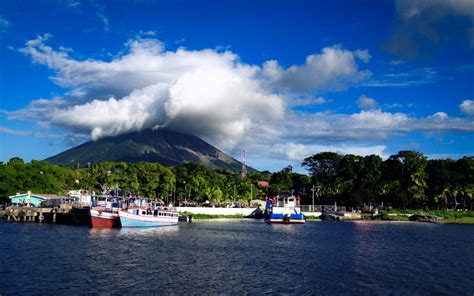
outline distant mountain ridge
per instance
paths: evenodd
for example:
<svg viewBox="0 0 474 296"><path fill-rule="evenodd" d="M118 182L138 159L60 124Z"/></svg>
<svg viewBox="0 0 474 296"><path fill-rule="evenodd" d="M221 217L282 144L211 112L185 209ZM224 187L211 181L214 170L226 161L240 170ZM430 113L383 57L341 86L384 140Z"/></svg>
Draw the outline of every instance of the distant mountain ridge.
<svg viewBox="0 0 474 296"><path fill-rule="evenodd" d="M224 153L196 136L181 133L167 130L144 130L146 131L133 132L111 137L103 138L96 141L91 141L70 149L46 159L48 163L66 166L74 166L79 163L82 167L88 163L93 163L105 161L142 162L140 161L174 165L178 165L190 162L196 162L215 169L228 169L237 171L241 171L242 163ZM251 171L255 169L247 168Z"/></svg>

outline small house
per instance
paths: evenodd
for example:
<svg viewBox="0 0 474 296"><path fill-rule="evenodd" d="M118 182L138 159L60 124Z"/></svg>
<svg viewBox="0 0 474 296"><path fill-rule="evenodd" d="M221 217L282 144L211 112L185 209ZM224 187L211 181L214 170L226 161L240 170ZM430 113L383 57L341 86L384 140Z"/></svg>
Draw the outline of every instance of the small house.
<svg viewBox="0 0 474 296"><path fill-rule="evenodd" d="M49 194L36 194L29 192L21 194L19 193L13 196L10 196L11 203L15 205L28 205L34 207L38 207L42 206L43 207L58 206L62 203L68 202L74 200L74 198L57 195Z"/></svg>

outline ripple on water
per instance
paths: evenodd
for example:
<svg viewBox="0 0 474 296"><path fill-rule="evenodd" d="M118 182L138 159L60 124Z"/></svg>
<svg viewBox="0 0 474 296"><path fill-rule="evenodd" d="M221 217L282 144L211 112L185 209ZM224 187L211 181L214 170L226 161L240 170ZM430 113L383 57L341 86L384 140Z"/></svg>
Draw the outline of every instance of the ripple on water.
<svg viewBox="0 0 474 296"><path fill-rule="evenodd" d="M167 294L272 294L277 293L296 294L471 294L474 290L474 256L471 249L474 244L474 227L462 225L438 225L415 223L385 223L363 222L352 223L310 222L305 225L269 225L256 221L222 221L203 221L171 227L147 229L98 229L42 224L20 224L0 222L0 275L3 283L0 287L0 294L66 294L113 293L124 294L158 293Z"/></svg>

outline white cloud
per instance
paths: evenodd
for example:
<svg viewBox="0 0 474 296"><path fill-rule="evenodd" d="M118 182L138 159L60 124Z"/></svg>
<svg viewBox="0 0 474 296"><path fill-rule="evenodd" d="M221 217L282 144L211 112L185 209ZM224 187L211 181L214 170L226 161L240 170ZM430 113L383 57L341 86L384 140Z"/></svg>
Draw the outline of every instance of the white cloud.
<svg viewBox="0 0 474 296"><path fill-rule="evenodd" d="M110 24L109 19L105 13L105 8L104 4L95 1L91 1L90 4L96 11L96 15L101 22L103 26L104 31L109 31L110 29Z"/></svg>
<svg viewBox="0 0 474 296"><path fill-rule="evenodd" d="M222 44L217 46L216 46L215 50L219 52L223 52L228 51L231 49L231 45L227 44ZM184 41L185 41L184 37L183 39L180 39Z"/></svg>
<svg viewBox="0 0 474 296"><path fill-rule="evenodd" d="M70 93L90 100L84 103L58 106L49 106L51 110L45 120L60 126L84 133L90 132L93 139L153 127L165 127L184 132L191 133L224 146L231 146L247 131L261 122L282 119L284 104L282 97L274 94L263 88L261 82L255 78L259 68L255 66L241 64L236 55L229 52L219 53L213 50L189 51L181 48L174 52L165 52L162 43L153 39L130 40L126 43L130 51L108 63L94 60L77 61L70 58L67 52L55 51L43 42L50 36L41 36L29 42L22 52L30 55L35 62L44 64L58 72L52 79L61 86L72 89ZM31 103L26 111L34 110L43 101ZM25 113L32 113L21 111L11 113L11 117L19 117ZM111 92L111 96L106 96L107 92Z"/></svg>
<svg viewBox="0 0 474 296"><path fill-rule="evenodd" d="M109 19L103 12L99 11L100 12L96 12L96 15L101 21L103 25L103 29L106 31L108 31L110 30L110 26Z"/></svg>
<svg viewBox="0 0 474 296"><path fill-rule="evenodd" d="M403 60L397 59L399 60L393 60L389 62L389 65L394 66L396 66L401 65L405 63L405 61Z"/></svg>
<svg viewBox="0 0 474 296"><path fill-rule="evenodd" d="M48 132L42 132L30 130L16 130L1 126L0 127L0 134L12 135L19 136L31 136L39 138L58 139L62 138L65 136L63 135L50 133Z"/></svg>
<svg viewBox="0 0 474 296"><path fill-rule="evenodd" d="M22 51L36 63L45 65L54 71L53 81L64 88L70 97L35 100L24 109L6 113L9 119L25 119L37 122L43 127L56 126L82 134L88 134L94 139L149 128L166 128L196 135L218 147L229 149L245 145L263 158L280 155L293 160L308 152L320 149L358 154L383 154L385 147L376 142L415 131L443 131L447 130L474 131L474 123L466 119L449 117L441 111L429 117L419 118L407 114L387 112L377 109L376 100L365 96L358 99L365 110L353 114L346 114L327 111L314 114L292 110L296 106L320 105L330 101L322 96L314 96L313 91L345 88L370 74L358 69L357 60L363 58L364 54L344 50L337 46L325 48L321 54L309 56L306 64L283 69L276 61L268 61L262 66L243 63L235 53L228 51L221 52L213 49L191 50L180 48L175 51L166 51L163 43L155 39L131 39L125 44L126 50L110 61L92 60L75 60L69 50L56 50L44 43L52 36L47 34L28 41ZM291 81L294 85L289 84L290 73L295 74ZM297 84L304 86L295 94ZM370 145L360 144L366 141L374 143ZM311 89L307 92L298 93L304 89ZM299 78L304 81L296 83Z"/></svg>
<svg viewBox="0 0 474 296"><path fill-rule="evenodd" d="M293 143L277 144L272 148L271 152L279 154L289 160L296 161L301 161L305 158L317 153L324 152L335 152L343 154L350 154L364 156L375 154L385 158L386 154L385 151L386 147L385 145L365 146L332 145L308 145Z"/></svg>
<svg viewBox="0 0 474 296"><path fill-rule="evenodd" d="M368 50L367 49L363 50L359 50L354 51L354 56L355 56L361 60L365 63L368 63L370 61L371 57L371 56Z"/></svg>
<svg viewBox="0 0 474 296"><path fill-rule="evenodd" d="M439 55L439 51L440 46L448 42L455 42L463 47L467 46L474 47L474 29L472 25L474 21L474 1L470 0L397 0L395 3L400 22L396 27L390 40L385 44L381 46L390 53L409 59L420 57L427 59L432 59L434 55ZM452 32L456 32L455 37Z"/></svg>
<svg viewBox="0 0 474 296"><path fill-rule="evenodd" d="M81 2L80 1L72 0L67 0L66 3L67 6L71 8L79 8L81 6Z"/></svg>
<svg viewBox="0 0 474 296"><path fill-rule="evenodd" d="M444 120L449 118L447 117L449 117L447 113L443 112L437 112L431 116L429 117L434 119L437 120Z"/></svg>
<svg viewBox="0 0 474 296"><path fill-rule="evenodd" d="M15 135L20 136L31 135L32 133L31 131L17 130L15 130L1 126L0 127L0 134Z"/></svg>
<svg viewBox="0 0 474 296"><path fill-rule="evenodd" d="M464 100L459 106L461 111L466 114L470 116L474 116L474 101L472 100Z"/></svg>
<svg viewBox="0 0 474 296"><path fill-rule="evenodd" d="M8 119L13 120L27 120L35 122L39 126L43 128L51 128L51 120L49 117L51 113L60 108L64 107L68 105L68 101L58 97L50 99L40 99L30 102L26 108L10 112L7 113Z"/></svg>
<svg viewBox="0 0 474 296"><path fill-rule="evenodd" d="M377 102L372 98L368 97L365 95L361 95L357 101L359 108L364 109L371 109L376 107L377 106Z"/></svg>
<svg viewBox="0 0 474 296"><path fill-rule="evenodd" d="M9 27L11 27L11 22L5 18L6 17L0 15L0 32L4 32L8 30Z"/></svg>
<svg viewBox="0 0 474 296"><path fill-rule="evenodd" d="M286 112L285 121L276 123L270 125L274 130L278 130L280 138L290 142L309 143L355 143L385 141L395 136L407 134L418 131L447 131L452 130L474 132L474 122L460 118L450 118L446 115L441 113L423 118L412 117L404 113L398 113L384 112L379 109L371 109L352 114L347 114L323 112L312 114L294 111L290 112Z"/></svg>
<svg viewBox="0 0 474 296"><path fill-rule="evenodd" d="M461 15L468 16L474 20L474 2L469 0L397 0L397 10L400 15L405 19L409 19L414 18L423 14L437 14L436 18L440 18L446 15Z"/></svg>
<svg viewBox="0 0 474 296"><path fill-rule="evenodd" d="M383 112L379 109L376 110L362 111L359 113L353 114L349 117L354 121L352 121L353 127L361 127L359 128L373 127L378 129L391 128L396 128L401 126L408 121L408 115L401 113L397 113Z"/></svg>
<svg viewBox="0 0 474 296"><path fill-rule="evenodd" d="M286 69L282 68L277 61L273 60L266 62L263 67L263 73L273 87L286 89L292 92L311 92L317 90L341 91L347 89L348 86L361 82L371 76L371 72L367 70L360 70L356 61L358 58L365 62L369 60L370 56L367 50L358 50L354 52L343 49L339 46L325 47L320 54L309 55L306 59L305 64L298 66L294 65Z"/></svg>
<svg viewBox="0 0 474 296"><path fill-rule="evenodd" d="M306 97L297 97L293 99L287 99L291 102L288 103L292 106L312 106L324 104L329 102L330 101L321 96L317 97L308 97L304 96Z"/></svg>
<svg viewBox="0 0 474 296"><path fill-rule="evenodd" d="M395 72L387 73L374 77L362 85L364 86L375 87L401 87L414 86L426 84L430 84L438 82L441 80L451 79L446 77L440 77L437 71L432 68L427 67L423 68L409 68L404 71L400 72Z"/></svg>
<svg viewBox="0 0 474 296"><path fill-rule="evenodd" d="M156 31L151 31L153 30L146 31L140 30L139 33L140 35L145 36L152 37L157 35Z"/></svg>
<svg viewBox="0 0 474 296"><path fill-rule="evenodd" d="M178 45L178 44L182 44L182 43L186 42L186 38L180 38L182 39L175 40L174 43Z"/></svg>

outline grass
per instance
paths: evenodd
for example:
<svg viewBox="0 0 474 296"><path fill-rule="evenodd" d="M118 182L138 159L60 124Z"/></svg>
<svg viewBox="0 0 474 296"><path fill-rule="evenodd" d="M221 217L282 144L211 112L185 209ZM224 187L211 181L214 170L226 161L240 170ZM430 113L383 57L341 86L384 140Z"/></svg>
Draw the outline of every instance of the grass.
<svg viewBox="0 0 474 296"><path fill-rule="evenodd" d="M232 219L240 219L244 218L244 215L239 214L231 215L219 215L201 214L193 214L189 212L183 212L182 211L181 216L192 216L194 220L195 219L219 219L223 218Z"/></svg>
<svg viewBox="0 0 474 296"><path fill-rule="evenodd" d="M445 223L449 223L464 224L474 224L474 217L462 217L458 218L446 218L444 219Z"/></svg>
<svg viewBox="0 0 474 296"><path fill-rule="evenodd" d="M425 211L421 210L410 210L402 209L404 210L391 209L393 210L381 211L380 210L380 214L376 217L377 220L390 221L409 221L409 218L407 214L421 214L432 215L436 216L443 217L445 223L473 224L474 224L474 211L462 212L451 211L441 210ZM198 214L193 214L189 212L182 212L181 215L184 216L191 216L195 219L199 220L212 219L241 219L245 218L242 214L232 215L220 215ZM321 217L307 216L306 217L307 220L319 220ZM368 215L363 215L363 219L370 220L372 216Z"/></svg>
<svg viewBox="0 0 474 296"><path fill-rule="evenodd" d="M383 212L381 211L380 215L375 218L378 219L385 221L409 221L409 217L407 216L397 214L399 213L393 213ZM388 214L392 214L393 215L390 215Z"/></svg>
<svg viewBox="0 0 474 296"><path fill-rule="evenodd" d="M306 220L320 220L321 218L321 216L309 216L305 215Z"/></svg>
<svg viewBox="0 0 474 296"><path fill-rule="evenodd" d="M406 214L423 214L441 217L443 218L445 223L453 223L470 224L474 224L474 211L465 211L457 212L459 211L436 210L428 210L430 211L421 210L393 209L386 211L380 211L380 219L390 221L407 221L409 220ZM400 215L404 213L406 215Z"/></svg>

